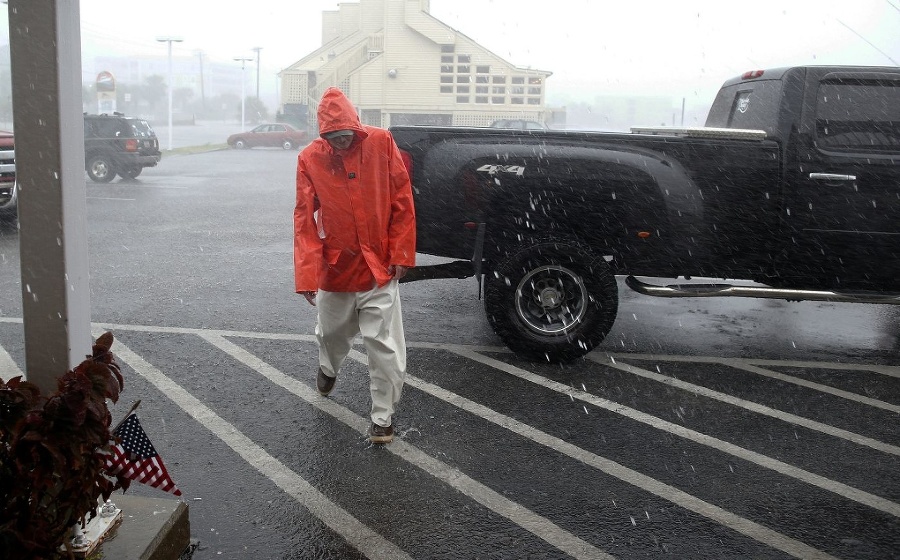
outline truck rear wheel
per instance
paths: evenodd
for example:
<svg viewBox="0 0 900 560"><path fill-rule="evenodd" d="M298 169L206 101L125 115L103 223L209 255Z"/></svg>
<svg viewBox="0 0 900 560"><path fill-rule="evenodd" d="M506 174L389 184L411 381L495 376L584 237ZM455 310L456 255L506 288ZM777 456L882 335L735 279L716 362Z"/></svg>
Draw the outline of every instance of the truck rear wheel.
<svg viewBox="0 0 900 560"><path fill-rule="evenodd" d="M550 239L522 248L498 264L488 278L485 289L485 309L490 325L507 346L519 355L534 361L563 362L583 356L604 340L615 320L618 303L618 288L615 277L606 261L578 243Z"/></svg>

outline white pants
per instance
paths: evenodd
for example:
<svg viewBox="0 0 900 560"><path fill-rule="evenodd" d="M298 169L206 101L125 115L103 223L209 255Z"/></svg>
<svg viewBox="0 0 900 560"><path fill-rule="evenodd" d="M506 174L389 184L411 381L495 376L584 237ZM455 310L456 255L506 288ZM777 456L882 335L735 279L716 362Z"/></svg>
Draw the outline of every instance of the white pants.
<svg viewBox="0 0 900 560"><path fill-rule="evenodd" d="M366 351L370 376L371 408L371 421L381 426L391 426L395 407L400 398L406 374L406 350L402 319L398 280L393 280L386 285L363 292L331 292L319 290L317 297L318 320L315 331L319 347L319 364L325 375L335 377L351 348L353 338L361 333Z"/></svg>

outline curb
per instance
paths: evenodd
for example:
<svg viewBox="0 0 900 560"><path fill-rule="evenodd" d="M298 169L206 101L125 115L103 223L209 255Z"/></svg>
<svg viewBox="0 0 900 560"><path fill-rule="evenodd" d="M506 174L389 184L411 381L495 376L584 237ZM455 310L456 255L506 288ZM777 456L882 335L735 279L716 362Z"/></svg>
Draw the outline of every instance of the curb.
<svg viewBox="0 0 900 560"><path fill-rule="evenodd" d="M122 560L177 560L190 550L190 527L188 511L188 505L180 500L151 498L122 495L115 495L111 499L123 513L123 521L116 531L97 548L98 558Z"/></svg>

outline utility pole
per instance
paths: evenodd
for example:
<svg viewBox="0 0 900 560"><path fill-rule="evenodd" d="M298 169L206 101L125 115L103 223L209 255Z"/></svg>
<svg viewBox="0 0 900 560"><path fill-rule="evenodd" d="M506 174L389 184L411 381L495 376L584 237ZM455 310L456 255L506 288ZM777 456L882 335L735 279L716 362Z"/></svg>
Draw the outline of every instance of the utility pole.
<svg viewBox="0 0 900 560"><path fill-rule="evenodd" d="M262 47L254 47L252 50L256 52L256 96L258 100L260 96L260 52L262 49Z"/></svg>
<svg viewBox="0 0 900 560"><path fill-rule="evenodd" d="M200 76L200 81L201 101L204 113L206 109L205 96L204 78L203 69L203 50L198 50L197 52L199 60Z"/></svg>
<svg viewBox="0 0 900 560"><path fill-rule="evenodd" d="M241 62L241 132L245 132L245 100L246 96L245 91L245 79L244 74L245 64L247 61L251 61L254 59L247 57L235 57L234 60Z"/></svg>
<svg viewBox="0 0 900 560"><path fill-rule="evenodd" d="M159 37L155 40L159 42L168 42L168 82L167 86L168 92L168 144L167 149L171 151L172 149L173 121L173 88L172 65L172 43L184 41L182 38L168 36L166 37Z"/></svg>

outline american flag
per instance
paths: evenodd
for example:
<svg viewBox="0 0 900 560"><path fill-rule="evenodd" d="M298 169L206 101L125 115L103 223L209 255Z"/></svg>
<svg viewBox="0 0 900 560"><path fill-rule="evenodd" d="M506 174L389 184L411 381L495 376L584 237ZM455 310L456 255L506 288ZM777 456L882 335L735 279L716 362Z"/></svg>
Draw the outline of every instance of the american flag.
<svg viewBox="0 0 900 560"><path fill-rule="evenodd" d="M135 413L132 412L112 433L120 440L112 449L112 453L106 457L105 470L110 475L120 475L124 477L153 487L180 496L181 492L176 486L169 475L165 466L143 429Z"/></svg>

